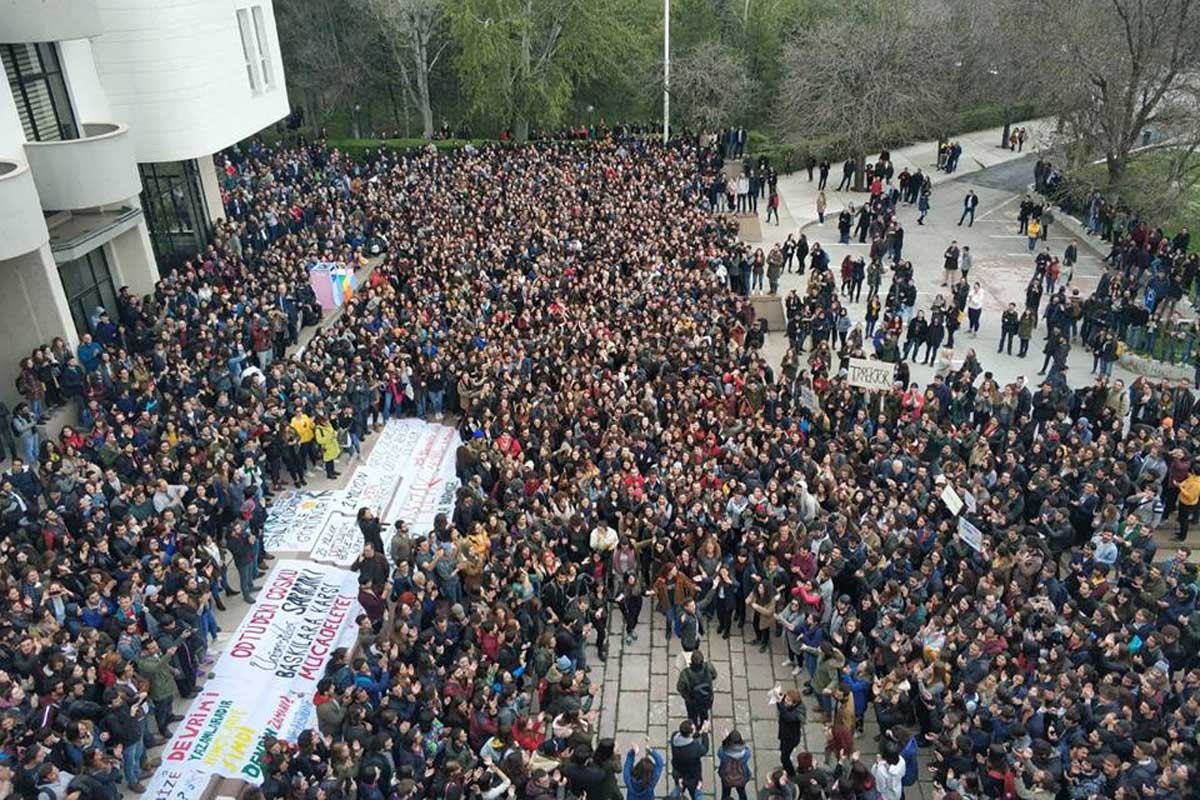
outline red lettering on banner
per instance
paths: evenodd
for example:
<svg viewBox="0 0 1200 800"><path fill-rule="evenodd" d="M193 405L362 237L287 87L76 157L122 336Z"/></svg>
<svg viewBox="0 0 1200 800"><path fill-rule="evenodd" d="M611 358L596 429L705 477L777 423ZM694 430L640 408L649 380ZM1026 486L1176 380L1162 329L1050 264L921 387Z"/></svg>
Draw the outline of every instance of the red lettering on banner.
<svg viewBox="0 0 1200 800"><path fill-rule="evenodd" d="M354 598L339 594L333 601L327 616L311 645L308 653L299 669L299 674L306 679L317 680L323 675L326 659L348 614L347 613L354 603Z"/></svg>
<svg viewBox="0 0 1200 800"><path fill-rule="evenodd" d="M255 604L237 640L233 643L229 652L232 657L241 659L250 658L255 652L257 643L268 631L276 614L279 610L279 606L267 604Z"/></svg>
<svg viewBox="0 0 1200 800"><path fill-rule="evenodd" d="M298 576L298 571L291 569L281 569L278 572L275 580L264 589L266 598L270 600L281 601L285 599L288 593Z"/></svg>
<svg viewBox="0 0 1200 800"><path fill-rule="evenodd" d="M176 756L173 752L167 755L167 760L183 760L191 746L191 740L196 738L202 731L207 720L214 710L218 699L218 695L206 692L195 702L195 711L186 716L171 743L172 751L182 750L184 754Z"/></svg>
<svg viewBox="0 0 1200 800"><path fill-rule="evenodd" d="M169 750L165 755L165 760L172 761L185 761L190 748L190 742L184 741L172 740L168 745Z"/></svg>

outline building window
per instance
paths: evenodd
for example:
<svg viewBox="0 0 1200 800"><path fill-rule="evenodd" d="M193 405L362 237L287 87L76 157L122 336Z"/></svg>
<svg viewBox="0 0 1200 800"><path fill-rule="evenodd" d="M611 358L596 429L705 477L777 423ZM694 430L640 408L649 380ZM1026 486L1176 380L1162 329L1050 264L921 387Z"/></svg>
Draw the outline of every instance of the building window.
<svg viewBox="0 0 1200 800"><path fill-rule="evenodd" d="M265 90L274 87L274 78L270 61L269 43L266 24L263 10L261 6L253 6L252 11L258 58L261 68L261 74Z"/></svg>
<svg viewBox="0 0 1200 800"><path fill-rule="evenodd" d="M210 231L209 217L198 166L196 160L138 164L143 190L141 198L153 249L160 268L177 266L201 252L207 243Z"/></svg>
<svg viewBox="0 0 1200 800"><path fill-rule="evenodd" d="M0 57L27 141L55 141L78 138L78 131L56 47L53 43L0 45Z"/></svg>
<svg viewBox="0 0 1200 800"><path fill-rule="evenodd" d="M93 333L98 316L98 310L102 308L107 311L111 319L116 319L117 302L106 256L102 248L98 248L78 259L58 265L59 274L78 334Z"/></svg>
<svg viewBox="0 0 1200 800"><path fill-rule="evenodd" d="M238 9L237 18L244 61L250 87L255 92L262 91L263 87L260 77L255 38L250 9Z"/></svg>

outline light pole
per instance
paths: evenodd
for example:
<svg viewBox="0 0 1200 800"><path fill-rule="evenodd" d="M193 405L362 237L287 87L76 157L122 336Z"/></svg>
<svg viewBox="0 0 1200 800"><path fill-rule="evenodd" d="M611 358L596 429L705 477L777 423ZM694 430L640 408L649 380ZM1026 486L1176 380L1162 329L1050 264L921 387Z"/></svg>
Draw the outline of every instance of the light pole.
<svg viewBox="0 0 1200 800"><path fill-rule="evenodd" d="M663 111L663 138L664 144L668 141L670 125L669 121L670 113L670 0L664 0L664 70Z"/></svg>

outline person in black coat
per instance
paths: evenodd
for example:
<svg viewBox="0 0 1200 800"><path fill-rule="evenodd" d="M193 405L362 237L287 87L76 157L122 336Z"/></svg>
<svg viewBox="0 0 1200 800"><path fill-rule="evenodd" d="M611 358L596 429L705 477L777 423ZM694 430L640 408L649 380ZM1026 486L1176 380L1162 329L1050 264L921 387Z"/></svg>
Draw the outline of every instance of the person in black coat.
<svg viewBox="0 0 1200 800"><path fill-rule="evenodd" d="M780 756L783 767L789 776L794 776L796 769L792 762L791 753L801 745L806 716L806 710L800 690L794 688L784 692L777 685L769 695L769 702L775 703L778 719L778 736Z"/></svg>
<svg viewBox="0 0 1200 800"><path fill-rule="evenodd" d="M372 544L376 553L385 553L386 549L383 544L381 534L381 521L371 508L361 507L357 515L357 524L363 536L364 544Z"/></svg>
<svg viewBox="0 0 1200 800"><path fill-rule="evenodd" d="M692 722L684 720L680 725L677 733L672 736L670 745L672 774L678 788L680 798L686 792L690 800L695 800L700 794L700 786L703 776L703 758L708 753L709 741L706 723L697 731Z"/></svg>

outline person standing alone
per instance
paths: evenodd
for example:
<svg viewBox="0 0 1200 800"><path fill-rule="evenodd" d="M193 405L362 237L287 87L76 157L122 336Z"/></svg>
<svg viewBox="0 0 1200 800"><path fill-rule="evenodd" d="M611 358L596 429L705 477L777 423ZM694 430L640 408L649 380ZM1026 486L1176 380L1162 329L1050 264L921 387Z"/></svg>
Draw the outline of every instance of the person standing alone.
<svg viewBox="0 0 1200 800"><path fill-rule="evenodd" d="M978 196L970 189L964 199L963 210L957 225L962 226L964 220L969 218L968 227L972 227L974 221L976 209L979 201Z"/></svg>

